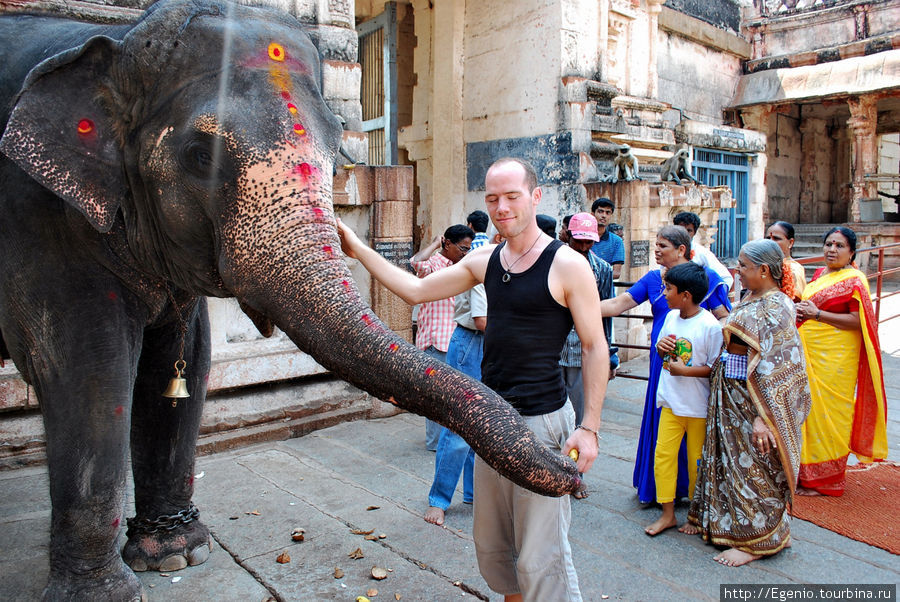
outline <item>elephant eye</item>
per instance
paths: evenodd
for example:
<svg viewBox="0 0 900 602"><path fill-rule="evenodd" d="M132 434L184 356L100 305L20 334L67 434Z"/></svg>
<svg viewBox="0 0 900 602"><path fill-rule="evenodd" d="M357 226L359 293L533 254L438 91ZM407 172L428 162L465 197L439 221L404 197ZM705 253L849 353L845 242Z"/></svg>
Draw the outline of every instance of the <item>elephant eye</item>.
<svg viewBox="0 0 900 602"><path fill-rule="evenodd" d="M221 159L217 160L213 148L213 141L204 139L194 139L187 142L183 147L179 157L180 162L185 170L198 178L219 180L223 178Z"/></svg>

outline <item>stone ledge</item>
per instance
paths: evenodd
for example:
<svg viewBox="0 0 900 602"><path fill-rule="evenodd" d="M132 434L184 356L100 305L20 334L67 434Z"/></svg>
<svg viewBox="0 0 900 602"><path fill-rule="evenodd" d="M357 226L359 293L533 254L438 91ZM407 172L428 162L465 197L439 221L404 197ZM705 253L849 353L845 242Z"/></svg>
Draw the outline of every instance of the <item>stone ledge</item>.
<svg viewBox="0 0 900 602"><path fill-rule="evenodd" d="M674 35L696 42L701 45L714 48L746 60L751 57L751 44L739 36L725 31L703 21L667 7L663 6L658 19L659 28Z"/></svg>

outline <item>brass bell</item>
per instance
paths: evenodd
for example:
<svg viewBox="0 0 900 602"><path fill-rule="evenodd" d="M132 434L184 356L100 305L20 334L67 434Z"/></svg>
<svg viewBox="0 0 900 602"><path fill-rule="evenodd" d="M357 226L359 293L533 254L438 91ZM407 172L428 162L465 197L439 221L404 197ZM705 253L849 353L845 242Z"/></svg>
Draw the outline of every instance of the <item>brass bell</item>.
<svg viewBox="0 0 900 602"><path fill-rule="evenodd" d="M177 403L177 399L190 397L186 384L186 380L182 376L184 370L186 366L186 362L182 360L175 361L175 376L170 381L167 388L162 394L165 397L173 399L172 403L172 407L176 407Z"/></svg>

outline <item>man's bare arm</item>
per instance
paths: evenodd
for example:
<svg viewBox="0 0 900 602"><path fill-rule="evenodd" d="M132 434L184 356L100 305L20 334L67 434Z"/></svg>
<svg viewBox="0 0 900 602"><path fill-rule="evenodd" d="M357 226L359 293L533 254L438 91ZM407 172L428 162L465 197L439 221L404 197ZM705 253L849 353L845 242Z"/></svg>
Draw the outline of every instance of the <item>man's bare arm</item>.
<svg viewBox="0 0 900 602"><path fill-rule="evenodd" d="M487 251L489 258L490 250L483 247L456 264L430 274L424 278L420 278L392 264L367 245L338 218L337 225L343 252L349 257L359 260L374 278L410 305L448 298L467 290L479 282L475 275L479 264L478 255L483 249Z"/></svg>

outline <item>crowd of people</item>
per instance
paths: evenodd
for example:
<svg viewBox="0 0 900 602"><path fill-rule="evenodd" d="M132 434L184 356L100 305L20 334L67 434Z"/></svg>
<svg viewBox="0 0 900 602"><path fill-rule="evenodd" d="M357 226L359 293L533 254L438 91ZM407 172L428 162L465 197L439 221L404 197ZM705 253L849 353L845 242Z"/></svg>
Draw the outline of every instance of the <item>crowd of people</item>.
<svg viewBox="0 0 900 602"><path fill-rule="evenodd" d="M886 458L886 405L877 330L866 276L855 267L856 235L846 227L832 228L824 238L825 265L807 282L803 266L791 257L795 229L781 220L768 227L765 239L748 242L740 250L735 278L714 253L693 240L701 225L698 215L683 211L657 233L654 253L657 266L618 296L613 288L625 262L623 241L611 228L615 206L608 198L597 199L587 211L564 217L556 240L556 219L535 212L542 195L532 166L509 157L493 163L486 175L485 212L476 210L410 259L418 278L388 264L340 223L343 248L389 288L411 302L419 302L417 346L484 383L508 400L546 445L572 457L583 475L598 455L600 415L607 382L615 377L618 358L610 319L646 302L652 311L650 372L632 481L641 503L660 505L661 515L644 530L651 537L677 526L674 508L678 499L689 499L688 520L677 530L726 549L714 556L722 565L739 566L791 546L789 508L794 495L841 495L850 452L864 463ZM509 600L581 600L567 537L571 511L569 497L547 498L522 490L479 460L459 436L443 427L428 434L428 449L436 448L434 478L424 519L440 526L462 475L464 503L474 503L474 538L479 567L489 586ZM589 494L584 485L570 496L581 500Z"/></svg>

